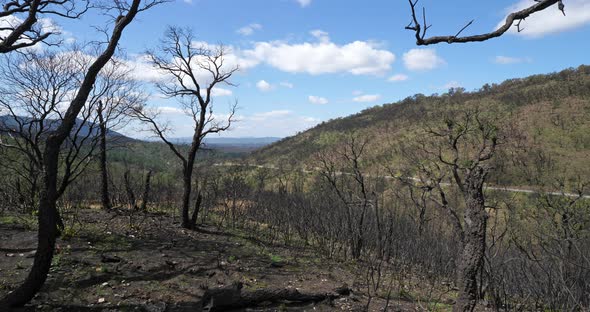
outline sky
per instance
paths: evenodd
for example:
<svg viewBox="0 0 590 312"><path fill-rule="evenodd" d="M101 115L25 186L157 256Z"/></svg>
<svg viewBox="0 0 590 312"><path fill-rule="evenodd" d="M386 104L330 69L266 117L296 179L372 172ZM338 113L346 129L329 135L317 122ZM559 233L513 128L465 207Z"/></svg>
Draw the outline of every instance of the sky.
<svg viewBox="0 0 590 312"><path fill-rule="evenodd" d="M240 71L230 80L235 86L224 85L215 91L214 110L216 116L223 116L232 103L238 102L237 122L223 137L282 137L294 135L323 121L350 115L372 106L395 102L414 94L445 93L450 87L463 87L469 91L480 88L484 83L497 83L507 79L552 72L589 63L590 37L590 0L566 0L566 17L555 6L530 17L522 24L523 32L512 31L505 36L482 43L456 44L442 44L425 47L416 47L414 33L403 28L410 22L409 3L404 0L176 0L141 13L125 31L120 47L135 70L135 76L144 82L151 94L147 105L161 110L161 118L169 122L173 129L172 137L192 136L192 124L175 99L165 99L151 83L159 78L159 73L145 62L144 51L156 47L167 26L189 27L194 33L196 41L209 45L223 44L229 49L228 64L240 66ZM418 5L426 8L428 24L432 25L427 35L452 35L474 18L474 24L464 31L465 35L492 31L505 19L507 12L534 4L534 0L506 0L484 1L460 0L421 0ZM95 12L89 12L80 20L54 20L67 40L81 43L101 39L95 27L104 25L107 19ZM147 134L129 126L122 132L135 137L142 137Z"/></svg>

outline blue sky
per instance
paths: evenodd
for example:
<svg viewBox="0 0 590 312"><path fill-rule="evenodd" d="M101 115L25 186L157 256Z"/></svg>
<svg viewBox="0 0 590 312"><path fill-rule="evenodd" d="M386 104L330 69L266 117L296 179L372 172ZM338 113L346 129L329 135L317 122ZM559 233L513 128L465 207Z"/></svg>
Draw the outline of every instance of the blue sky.
<svg viewBox="0 0 590 312"><path fill-rule="evenodd" d="M588 63L590 43L590 0L565 0L567 17L563 17L556 7L525 20L523 33L512 33L491 41L480 43L416 47L412 32L403 29L410 20L408 3L404 0L373 0L367 1L327 0L179 0L142 13L126 30L121 46L133 64L139 64L137 76L146 81L155 74L141 64L141 56L145 50L156 46L166 27L170 25L193 28L197 40L213 44L222 43L231 48L232 55L242 69L232 80L238 87L225 87L215 99L215 111L221 116L232 101L239 100L239 120L234 129L223 135L232 137L289 136L323 121L352 114L375 105L394 102L416 93L442 93L452 86L461 86L471 91L486 83L499 82L505 79L555 71ZM475 24L466 30L465 34L492 31L504 18L508 10L532 4L533 0L453 1L423 0L419 4L427 8L428 23L432 25L429 35L452 35L472 18ZM188 136L191 132L190 120L184 117L176 101L161 99L154 88L148 87L153 93L149 105L162 108L162 117L170 121L176 131L171 136ZM90 13L81 21L56 21L67 35L81 42L96 40L97 32L91 27L105 23L105 17Z"/></svg>

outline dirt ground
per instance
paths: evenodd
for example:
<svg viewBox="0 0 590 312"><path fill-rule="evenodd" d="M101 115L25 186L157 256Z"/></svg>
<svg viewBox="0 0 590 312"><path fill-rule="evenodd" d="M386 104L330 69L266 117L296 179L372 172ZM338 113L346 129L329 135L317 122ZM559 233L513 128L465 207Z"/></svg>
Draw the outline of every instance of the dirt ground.
<svg viewBox="0 0 590 312"><path fill-rule="evenodd" d="M201 231L189 231L181 229L175 219L167 215L147 214L131 216L124 212L105 212L98 210L78 211L78 226L68 227L57 244L57 249L50 275L43 289L23 311L37 310L54 311L201 311L203 295L207 289L213 289L241 282L244 290L275 289L295 289L307 293L333 293L336 288L346 286L352 289L352 294L329 302L294 304L283 303L253 308L247 311L333 311L364 311L367 299L363 293L359 271L354 265L327 260L315 254L313 250L270 246L234 231L225 232L210 226L203 227ZM0 226L0 297L16 288L27 275L33 259L36 242L34 222L23 222L23 219L3 217ZM417 310L416 306L398 299L389 306L391 311ZM375 299L373 305L376 312L384 306L383 299Z"/></svg>

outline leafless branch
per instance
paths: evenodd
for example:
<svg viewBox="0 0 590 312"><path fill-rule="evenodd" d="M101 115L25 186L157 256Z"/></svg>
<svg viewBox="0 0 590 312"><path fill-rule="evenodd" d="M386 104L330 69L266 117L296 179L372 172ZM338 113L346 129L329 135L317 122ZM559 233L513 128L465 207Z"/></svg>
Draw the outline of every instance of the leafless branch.
<svg viewBox="0 0 590 312"><path fill-rule="evenodd" d="M558 9L565 15L565 7L562 0L536 0L535 4L522 10L508 14L504 24L494 31L488 33L466 36L460 36L463 31L473 24L474 20L469 22L454 35L446 36L440 36L426 37L427 30L432 26L426 23L426 12L423 7L423 22L420 24L416 11L416 6L419 0L408 0L410 5L412 21L404 28L415 32L416 42L417 45L428 45L446 42L450 44L455 43L480 42L501 36L509 30L511 26L517 27L518 31L522 31L521 22L536 12L542 11L558 3Z"/></svg>

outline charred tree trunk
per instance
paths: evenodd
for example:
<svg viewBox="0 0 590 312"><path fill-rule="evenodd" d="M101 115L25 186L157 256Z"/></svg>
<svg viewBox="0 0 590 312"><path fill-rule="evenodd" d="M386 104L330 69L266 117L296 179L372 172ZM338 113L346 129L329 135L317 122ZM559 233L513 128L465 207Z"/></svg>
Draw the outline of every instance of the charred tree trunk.
<svg viewBox="0 0 590 312"><path fill-rule="evenodd" d="M459 295L453 311L458 312L470 312L474 310L477 302L478 296L477 277L483 265L486 246L487 213L485 209L485 201L483 191L483 186L487 173L485 169L480 167L475 167L467 176L465 180L463 194L466 205L464 216L463 245L461 254L458 265L458 271Z"/></svg>
<svg viewBox="0 0 590 312"><path fill-rule="evenodd" d="M111 202L109 194L108 180L107 157L107 126L104 119L103 112L102 101L99 105L98 113L99 123L99 133L100 139L99 150L99 157L101 177L101 201L103 209L107 210L111 210Z"/></svg>
<svg viewBox="0 0 590 312"><path fill-rule="evenodd" d="M194 229L194 223L192 223L189 214L191 193L192 189L192 178L194 169L194 165L198 149L200 148L201 142L202 130L203 132L202 126L200 126L194 134L193 139L184 168L183 177L183 195L181 211L182 223L182 227L188 229ZM201 114L201 118L205 118L203 114ZM199 123L202 125L204 123Z"/></svg>
<svg viewBox="0 0 590 312"><path fill-rule="evenodd" d="M124 174L124 182L127 195L128 203L130 209L136 210L138 209L135 194L132 185L131 186L130 170L126 170Z"/></svg>
<svg viewBox="0 0 590 312"><path fill-rule="evenodd" d="M241 282L233 285L217 289L210 289L205 292L202 302L203 310L210 311L226 311L246 308L251 307L255 307L265 302L277 303L282 302L298 302L302 303L309 302L318 302L326 300L332 300L350 295L351 291L346 285L338 288L332 292L320 293L307 293L301 292L296 289L261 289L253 291L243 291Z"/></svg>
<svg viewBox="0 0 590 312"><path fill-rule="evenodd" d="M45 153L45 170L43 174L43 188L40 195L38 220L39 224L38 237L38 243L33 266L26 279L22 285L3 299L0 303L0 307L13 307L22 306L32 299L35 294L40 290L46 279L51 265L57 234L57 225L58 215L56 206L57 196L57 182L58 166L59 144L55 144L55 136L48 141Z"/></svg>
<svg viewBox="0 0 590 312"><path fill-rule="evenodd" d="M146 212L147 210L147 206L149 199L150 187L152 171L151 170L147 172L144 188L144 192L142 198L142 204L140 210Z"/></svg>
<svg viewBox="0 0 590 312"><path fill-rule="evenodd" d="M193 213L191 219L191 223L194 229L195 227L196 229L196 225L198 217L202 202L202 195L200 191L201 190L197 190L198 194L196 199L194 208Z"/></svg>
<svg viewBox="0 0 590 312"><path fill-rule="evenodd" d="M44 152L43 185L39 201L38 230L38 243L33 266L23 284L0 301L0 310L6 310L24 305L32 299L45 283L51 264L55 247L57 231L56 225L58 217L56 205L58 194L57 188L59 157L61 146L70 133L76 122L77 117L87 100L99 73L113 56L124 29L134 18L138 11L141 0L133 0L126 15L119 18L114 26L110 40L106 48L89 67L78 91L67 110L62 122L54 132L48 136Z"/></svg>
<svg viewBox="0 0 590 312"><path fill-rule="evenodd" d="M192 172L192 164L190 168L185 168L183 176L183 194L181 210L182 227L188 229L192 229L191 223L189 215L189 209L190 203Z"/></svg>

